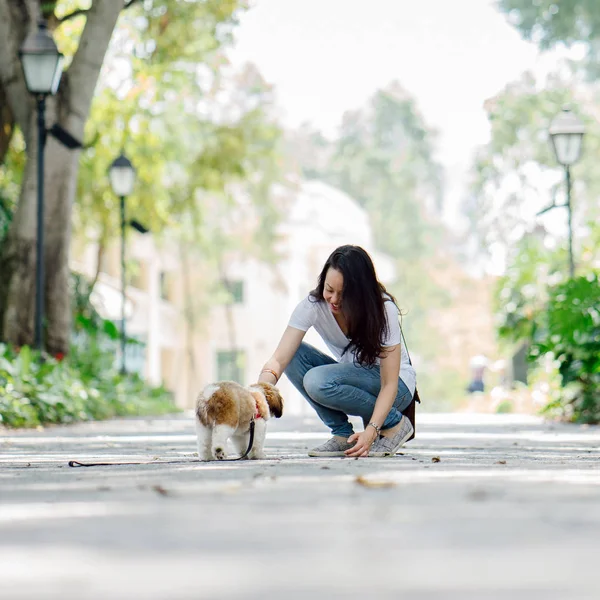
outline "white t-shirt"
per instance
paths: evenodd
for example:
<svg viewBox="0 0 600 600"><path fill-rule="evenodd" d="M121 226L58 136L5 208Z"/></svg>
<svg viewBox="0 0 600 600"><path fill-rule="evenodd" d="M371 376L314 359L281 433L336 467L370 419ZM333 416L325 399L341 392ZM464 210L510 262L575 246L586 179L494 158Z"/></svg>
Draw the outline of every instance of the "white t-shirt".
<svg viewBox="0 0 600 600"><path fill-rule="evenodd" d="M288 326L307 332L313 326L338 362L351 363L355 360L355 351L351 346L346 353L341 355L350 341L342 331L329 307L325 301L316 301L308 296L297 305L290 318ZM401 343L401 362L399 376L413 395L416 387L416 374L411 364L401 335L397 307L393 302L385 300L385 307L387 326L387 334L382 341L382 347L396 346ZM379 357L375 364L380 364Z"/></svg>

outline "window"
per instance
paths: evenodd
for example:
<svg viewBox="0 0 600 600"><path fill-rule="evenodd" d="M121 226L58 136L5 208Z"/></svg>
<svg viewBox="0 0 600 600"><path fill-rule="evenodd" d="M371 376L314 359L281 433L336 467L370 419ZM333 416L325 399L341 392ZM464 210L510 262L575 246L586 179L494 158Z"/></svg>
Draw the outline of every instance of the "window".
<svg viewBox="0 0 600 600"><path fill-rule="evenodd" d="M229 294L230 298L226 303L241 304L244 302L244 282L241 280L223 280L223 285Z"/></svg>
<svg viewBox="0 0 600 600"><path fill-rule="evenodd" d="M238 350L231 351L217 351L217 381L234 381L241 384L244 384L245 364L245 352Z"/></svg>

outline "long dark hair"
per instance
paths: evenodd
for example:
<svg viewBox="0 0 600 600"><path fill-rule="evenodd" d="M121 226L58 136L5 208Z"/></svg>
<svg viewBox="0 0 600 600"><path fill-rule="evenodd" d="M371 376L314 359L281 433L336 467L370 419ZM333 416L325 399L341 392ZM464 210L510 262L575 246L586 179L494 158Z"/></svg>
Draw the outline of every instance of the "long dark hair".
<svg viewBox="0 0 600 600"><path fill-rule="evenodd" d="M325 263L318 279L318 285L309 295L317 301L324 300L323 291L328 270L332 268L340 272L343 277L342 299L340 308L347 322L349 343L344 350L344 354L350 347L354 347L356 362L362 365L373 366L382 352L382 339L388 332L384 303L388 299L397 304L395 299L378 280L371 257L363 248L353 245L343 245L334 250Z"/></svg>

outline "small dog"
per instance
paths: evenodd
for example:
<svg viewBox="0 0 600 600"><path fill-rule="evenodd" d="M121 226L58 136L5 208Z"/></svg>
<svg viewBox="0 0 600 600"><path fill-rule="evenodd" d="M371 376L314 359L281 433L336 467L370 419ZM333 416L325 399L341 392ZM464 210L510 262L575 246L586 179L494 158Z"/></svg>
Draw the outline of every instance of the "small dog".
<svg viewBox="0 0 600 600"><path fill-rule="evenodd" d="M198 451L199 461L224 460L227 456L227 440L231 438L237 452L241 455L248 449L250 424L254 418L255 426L253 446L249 454L250 459L265 459L264 446L266 431L266 421L272 416L281 418L283 410L283 399L275 386L262 382L246 387L234 382L225 381L209 385L198 396L196 404L196 427L198 442Z"/></svg>

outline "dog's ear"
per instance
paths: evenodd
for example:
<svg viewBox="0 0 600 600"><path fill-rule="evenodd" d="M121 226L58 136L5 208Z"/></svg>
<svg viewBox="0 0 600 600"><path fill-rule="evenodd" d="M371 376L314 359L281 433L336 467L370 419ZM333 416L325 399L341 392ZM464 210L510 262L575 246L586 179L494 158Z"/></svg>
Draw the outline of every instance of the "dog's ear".
<svg viewBox="0 0 600 600"><path fill-rule="evenodd" d="M274 386L265 382L260 382L258 385L262 388L271 413L274 417L278 418L282 417L284 401L278 389Z"/></svg>

